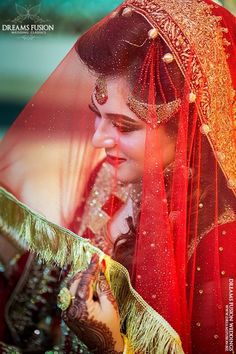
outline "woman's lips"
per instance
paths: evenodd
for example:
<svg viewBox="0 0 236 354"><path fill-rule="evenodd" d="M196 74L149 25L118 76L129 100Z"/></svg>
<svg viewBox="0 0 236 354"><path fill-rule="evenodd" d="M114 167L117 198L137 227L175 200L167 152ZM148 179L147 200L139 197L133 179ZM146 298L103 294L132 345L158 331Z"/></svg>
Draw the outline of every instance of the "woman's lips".
<svg viewBox="0 0 236 354"><path fill-rule="evenodd" d="M115 166L119 165L124 162L127 161L126 159L117 157L115 156L107 155L106 160L107 162L113 166Z"/></svg>

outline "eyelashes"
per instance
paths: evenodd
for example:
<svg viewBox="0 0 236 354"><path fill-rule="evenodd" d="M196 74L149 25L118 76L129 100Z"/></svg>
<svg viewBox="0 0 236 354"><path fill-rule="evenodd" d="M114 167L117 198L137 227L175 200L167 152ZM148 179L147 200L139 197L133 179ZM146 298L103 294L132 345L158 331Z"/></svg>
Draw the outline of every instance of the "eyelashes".
<svg viewBox="0 0 236 354"><path fill-rule="evenodd" d="M135 122L130 122L124 121L121 116L119 119L119 116L115 119L109 118L114 128L115 127L119 132L123 133L127 133L135 131L142 129L142 126L139 124ZM97 108L92 101L88 106L91 111L97 116L101 119L101 115ZM121 121L123 120L123 122Z"/></svg>
<svg viewBox="0 0 236 354"><path fill-rule="evenodd" d="M120 124L115 121L112 121L112 125L116 128L122 133L126 133L138 130L141 128L138 127L130 126L126 124Z"/></svg>

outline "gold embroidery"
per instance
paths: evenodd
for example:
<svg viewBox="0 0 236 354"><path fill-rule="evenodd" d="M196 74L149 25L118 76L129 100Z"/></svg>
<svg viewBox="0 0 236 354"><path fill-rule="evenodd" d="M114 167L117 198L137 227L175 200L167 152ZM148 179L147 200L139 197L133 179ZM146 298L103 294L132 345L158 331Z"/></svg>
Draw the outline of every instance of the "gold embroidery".
<svg viewBox="0 0 236 354"><path fill-rule="evenodd" d="M233 105L235 101L235 94L229 68L227 62L227 55L225 47L227 47L224 36L227 30L220 25L221 18L214 15L212 11L213 5L209 5L205 1L199 0L126 0L125 5L132 8L138 13L142 14L152 26L158 29L160 35L169 47L175 58L184 76L188 73L190 61L191 63L191 90L200 96L198 107L199 116L202 123L209 125L210 131L207 137L214 151L219 151L226 156L223 161L218 159L218 162L227 179L233 181L230 185L236 194L236 157L234 139L233 114ZM223 90L218 89L223 86Z"/></svg>
<svg viewBox="0 0 236 354"><path fill-rule="evenodd" d="M216 226L213 222L212 225L205 230L200 236L199 234L196 241L192 240L189 246L188 253L188 261L190 260L194 252L194 251L198 246L201 240L215 228L216 228ZM231 222L236 221L236 217L235 213L230 207L226 207L226 209L224 213L219 217L218 221L218 225L223 225Z"/></svg>
<svg viewBox="0 0 236 354"><path fill-rule="evenodd" d="M95 95L97 102L101 105L105 104L108 98L107 85L106 81L104 76L100 75L96 81L95 88Z"/></svg>
<svg viewBox="0 0 236 354"><path fill-rule="evenodd" d="M153 105L142 102L139 101L132 97L129 97L127 103L130 110L134 112L138 117L139 118L149 124L154 128L156 128L161 124L165 123L170 119L174 116L173 115L177 113L179 109L181 104L181 100L177 99L173 101L159 105Z"/></svg>
<svg viewBox="0 0 236 354"><path fill-rule="evenodd" d="M112 175L110 170L111 166L104 162L97 176L89 196L87 200L82 218L82 222L80 228L78 232L79 235L83 235L83 234L88 227L95 235L93 243L98 247L108 254L111 252L111 244L108 239L106 239L104 231L109 220L110 220L110 216L102 210L102 206L107 202L111 194L115 195L125 203L128 197L128 193L130 186L125 186L116 183L112 183Z"/></svg>

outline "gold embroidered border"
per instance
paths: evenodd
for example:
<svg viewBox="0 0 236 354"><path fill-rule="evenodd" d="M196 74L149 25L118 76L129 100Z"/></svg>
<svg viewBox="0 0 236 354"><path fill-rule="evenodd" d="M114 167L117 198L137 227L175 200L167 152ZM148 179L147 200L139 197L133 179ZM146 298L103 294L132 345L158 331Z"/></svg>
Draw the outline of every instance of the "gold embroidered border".
<svg viewBox="0 0 236 354"><path fill-rule="evenodd" d="M189 69L189 64L191 60L191 90L195 93L200 95L201 99L199 103L198 110L202 124L208 124L210 131L207 136L210 143L216 155L217 160L229 183L230 186L236 194L236 155L234 131L234 117L233 108L235 97L235 93L227 61L227 55L225 46L230 45L224 37L224 32L228 31L220 25L221 18L213 15L212 8L218 5L208 5L205 1L199 0L128 0L123 4L132 8L137 12L143 15L152 26L158 29L161 36L167 44L173 53L182 73L186 78L186 73Z"/></svg>
<svg viewBox="0 0 236 354"><path fill-rule="evenodd" d="M197 240L192 240L189 246L188 251L188 260L189 262L191 258L202 239L214 229L217 227L213 222L212 225L207 228L202 234L197 236ZM219 226L236 221L236 215L233 210L229 207L227 207L225 211L222 215L221 214L218 221L218 227Z"/></svg>

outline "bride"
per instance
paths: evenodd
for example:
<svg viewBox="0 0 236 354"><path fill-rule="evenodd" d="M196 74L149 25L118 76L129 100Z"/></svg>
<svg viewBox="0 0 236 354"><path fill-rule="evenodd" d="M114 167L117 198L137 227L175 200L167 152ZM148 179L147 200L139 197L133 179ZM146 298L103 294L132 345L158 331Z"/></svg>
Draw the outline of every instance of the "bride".
<svg viewBox="0 0 236 354"><path fill-rule="evenodd" d="M13 231L20 242L24 242L46 260L51 260L62 266L70 265L71 269L59 295L59 305L63 311L62 316L70 331L66 331L64 352L86 351L80 341L92 352L101 353L194 353L201 354L232 352L232 328L235 322L231 306L236 297L233 288L236 267L234 234L235 226L235 142L234 138L235 92L236 81L233 60L235 54L234 17L224 9L209 0L182 0L154 1L128 0L108 16L95 25L79 39L68 55L24 110L2 143L0 164L1 201L5 207L1 217L3 230ZM13 178L16 167L21 171L17 180ZM40 165L34 159L40 155Z"/></svg>

